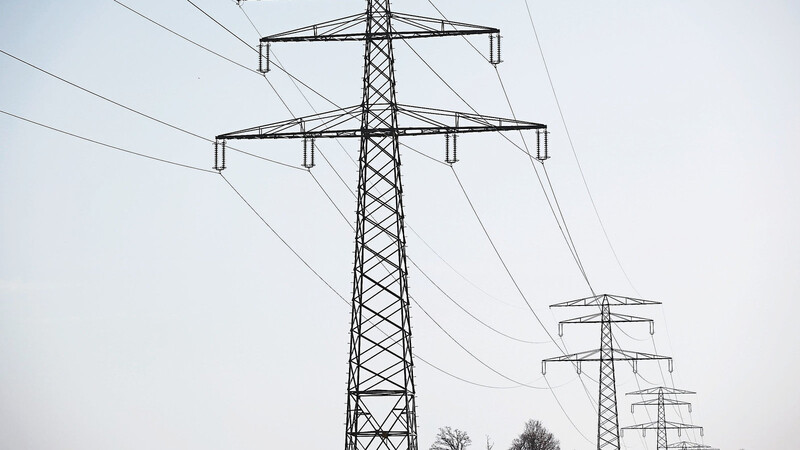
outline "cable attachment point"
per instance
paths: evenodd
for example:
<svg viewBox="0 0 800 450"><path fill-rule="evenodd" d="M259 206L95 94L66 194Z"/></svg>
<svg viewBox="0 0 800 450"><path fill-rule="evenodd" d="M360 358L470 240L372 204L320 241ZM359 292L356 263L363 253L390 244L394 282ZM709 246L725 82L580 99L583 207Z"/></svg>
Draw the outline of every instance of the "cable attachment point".
<svg viewBox="0 0 800 450"><path fill-rule="evenodd" d="M315 165L315 138L303 138L303 162L302 166L307 169L312 169Z"/></svg>
<svg viewBox="0 0 800 450"><path fill-rule="evenodd" d="M213 169L220 172L226 169L226 141L217 139L214 143L214 165Z"/></svg>
<svg viewBox="0 0 800 450"><path fill-rule="evenodd" d="M458 162L457 153L457 133L446 133L445 136L446 145L445 160L446 163L451 165ZM451 146L451 139L452 141L452 149Z"/></svg>
<svg viewBox="0 0 800 450"><path fill-rule="evenodd" d="M549 131L546 129L542 130L537 128L536 133L537 138L536 155L536 159L541 162L543 162L549 158L548 143L548 139Z"/></svg>
<svg viewBox="0 0 800 450"><path fill-rule="evenodd" d="M502 62L501 49L501 35L498 33L494 34L490 34L489 37L490 50L489 55L489 62L495 66Z"/></svg>
<svg viewBox="0 0 800 450"><path fill-rule="evenodd" d="M270 71L270 42L259 42L259 63L258 68L259 72L264 74Z"/></svg>

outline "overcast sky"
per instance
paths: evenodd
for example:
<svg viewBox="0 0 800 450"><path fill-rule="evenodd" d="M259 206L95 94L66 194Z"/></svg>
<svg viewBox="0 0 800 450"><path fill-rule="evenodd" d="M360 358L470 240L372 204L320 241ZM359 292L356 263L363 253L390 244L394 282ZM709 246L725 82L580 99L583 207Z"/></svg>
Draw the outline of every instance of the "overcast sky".
<svg viewBox="0 0 800 450"><path fill-rule="evenodd" d="M531 28L524 1L433 0L449 19L501 28L504 38L500 73L518 118L551 126L549 176L594 290L663 301L663 305L619 310L656 320L653 341L645 324L632 324L616 334L621 348L675 357L674 386L692 391L693 412L668 410L669 419L705 426L704 442L723 449L792 448L800 415L798 305L800 262L800 183L795 173L800 164L800 7L792 1L529 2L558 97L596 207L630 283L612 253L578 171ZM272 233L219 176L123 153L0 114L0 447L28 450L342 448L344 435L349 308ZM418 308L413 308L420 449L429 448L438 427L448 425L468 431L479 449L487 436L506 449L528 418L541 419L569 450L593 448L596 432L597 364L584 364L583 387L571 366L548 365L547 380L540 378L541 359L559 355L507 276L448 167L404 148L402 156L408 239L411 295L462 345L501 374L536 388L521 387L486 368L459 347ZM267 75L283 102L260 76L186 42L110 0L0 2L0 49L136 110L205 137L288 118L334 107L304 88L309 104L282 71ZM549 310L546 305L589 295L526 156L498 135L469 135L460 137L456 171L505 262L550 333L556 334L558 321L591 311ZM300 166L301 142L254 141L238 147L295 168L229 152L227 178L290 246L340 294L349 299L354 236L325 193L351 222L354 218L357 141L319 142L325 157L312 172L326 192ZM0 53L0 110L124 149L204 169L212 167L212 144L114 106ZM288 71L342 107L360 103L363 46L358 43L278 44L272 49ZM511 117L495 70L460 38L411 41L415 50L471 105L485 114ZM257 55L185 1L120 0L136 10L237 63L255 69ZM244 3L243 8L263 35L362 11L364 1L273 0ZM470 111L404 43L396 42L397 98L402 103ZM629 391L673 382L664 366L640 362L638 377L622 362L617 369L620 426L650 421L644 409L631 413ZM256 44L258 35L240 8L231 0L194 1L245 41ZM587 325L566 327L564 341L572 352L598 347L599 328ZM402 141L434 159L445 157L442 136ZM475 316L513 337L542 343L521 343L496 334L470 318L430 283L426 275ZM437 16L428 0L394 1L395 11ZM655 449L655 433L624 435L627 449ZM419 357L473 384L460 381L422 362ZM469 39L488 54L488 38Z"/></svg>

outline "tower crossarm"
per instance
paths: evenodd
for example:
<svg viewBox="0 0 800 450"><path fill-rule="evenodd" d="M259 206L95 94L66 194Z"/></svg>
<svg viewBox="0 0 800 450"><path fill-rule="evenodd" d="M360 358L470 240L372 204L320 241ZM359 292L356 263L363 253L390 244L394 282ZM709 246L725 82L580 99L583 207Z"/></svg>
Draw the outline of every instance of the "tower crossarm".
<svg viewBox="0 0 800 450"><path fill-rule="evenodd" d="M559 322L559 336L563 336L563 325L568 324L591 324L602 323L602 313L597 313L565 320ZM654 323L652 319L650 319L634 316L614 313L610 313L609 316L610 317L609 321L615 323L624 323L647 322L650 324L650 333L654 334Z"/></svg>
<svg viewBox="0 0 800 450"><path fill-rule="evenodd" d="M396 104L399 125L395 127L377 127L369 129L369 134L373 136L396 134L396 136L409 136L525 130L544 130L548 127L544 124L483 115L416 106ZM357 138L362 136L361 113L361 105L345 108L282 121L218 135L216 140L261 139Z"/></svg>
<svg viewBox="0 0 800 450"><path fill-rule="evenodd" d="M636 298L607 294L602 294L578 299L550 305L550 308L561 307L595 306L599 307L603 304L604 299L608 301L608 306L628 306L651 305L656 305L661 304L661 302Z"/></svg>
<svg viewBox="0 0 800 450"><path fill-rule="evenodd" d="M667 449L691 450L719 450L710 446L688 441L681 441L669 444L668 443Z"/></svg>
<svg viewBox="0 0 800 450"><path fill-rule="evenodd" d="M631 406L631 413L633 413L635 406L658 406L661 404L669 406L687 406L690 413L692 412L691 406L690 402L683 401L665 398L661 402L656 398L630 404Z"/></svg>
<svg viewBox="0 0 800 450"><path fill-rule="evenodd" d="M661 394L668 395L691 395L696 394L696 392L668 387L653 387L655 388L650 388L627 393L627 395L657 395Z"/></svg>
<svg viewBox="0 0 800 450"><path fill-rule="evenodd" d="M703 434L703 428L704 427L690 424L686 424L677 422L665 421L662 428L676 430L693 429L697 429L701 430L701 437ZM636 424L620 428L625 430L632 429L643 430L654 429L658 429L660 424L656 421L651 422L640 424Z"/></svg>
<svg viewBox="0 0 800 450"><path fill-rule="evenodd" d="M542 360L542 374L546 374L546 364L549 362L571 362L575 364L577 372L581 374L581 363L586 362L599 362L607 358L601 359L602 354L600 349L585 351L561 356ZM669 363L669 372L673 370L672 358L654 354L613 349L611 353L611 360L616 361L632 361L634 373L638 372L637 361L644 361L667 360Z"/></svg>
<svg viewBox="0 0 800 450"><path fill-rule="evenodd" d="M357 14L327 21L267 36L261 38L261 43L292 42L349 41L361 41L369 39L407 39L488 34L499 34L500 29L442 19L430 18L416 15L391 12L390 17L392 25L391 30L377 33L365 33L365 25L368 17L367 13Z"/></svg>

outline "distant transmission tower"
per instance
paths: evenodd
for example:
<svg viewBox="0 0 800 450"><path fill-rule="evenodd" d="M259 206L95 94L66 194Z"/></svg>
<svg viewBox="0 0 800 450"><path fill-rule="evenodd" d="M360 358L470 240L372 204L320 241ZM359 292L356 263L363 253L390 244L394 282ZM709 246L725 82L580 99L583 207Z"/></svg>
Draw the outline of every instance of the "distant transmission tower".
<svg viewBox="0 0 800 450"><path fill-rule="evenodd" d="M655 398L631 404L631 412L634 411L635 406L657 406L658 410L658 416L657 421L648 423L632 425L622 428L625 430L632 429L641 430L644 437L647 429L653 429L657 430L657 450L665 450L669 448L667 436L667 431L672 429L677 430L679 437L682 429L700 429L701 437L703 434L703 428L698 426L667 421L666 416L665 406L669 405L678 407L683 406L688 406L689 412L691 412L691 404L687 402L677 400L666 397L668 395L686 395L695 394L695 392L665 387L657 387L628 393L628 395L640 395L655 396Z"/></svg>
<svg viewBox="0 0 800 450"><path fill-rule="evenodd" d="M614 366L614 361L630 361L636 374L638 361L668 360L670 373L672 369L672 358L646 353L634 352L615 348L612 327L612 323L648 322L650 326L650 334L654 333L653 320L611 312L611 306L626 306L656 305L660 302L604 294L551 305L551 307L586 307L591 306L599 308L601 312L559 322L559 336L563 336L563 324L601 324L601 340L599 349L542 360L542 373L546 374L546 363L551 362L572 362L580 375L582 362L600 362L597 449L620 449L620 439Z"/></svg>
<svg viewBox="0 0 800 450"><path fill-rule="evenodd" d="M708 445L704 445L692 442L686 441L682 441L676 443L668 444L667 449L691 450L719 450Z"/></svg>
<svg viewBox="0 0 800 450"><path fill-rule="evenodd" d="M389 0L368 0L365 12L265 37L259 41L259 70L265 74L270 68L270 45L280 42L338 41L364 41L363 99L359 105L246 129L217 136L215 144L215 170L225 170L225 141L237 139L302 139L304 151L303 167L314 167L315 140L323 138L359 138L360 144L356 220L356 235L350 340L345 450L398 449L417 450L415 399L402 191L399 137L439 134L446 135L445 161L449 164L457 162L456 136L461 133L535 130L546 135L546 126L536 123L401 104L396 102L393 41L444 36L490 35L490 63L501 63L499 29L391 12ZM546 149L539 159L547 159Z"/></svg>

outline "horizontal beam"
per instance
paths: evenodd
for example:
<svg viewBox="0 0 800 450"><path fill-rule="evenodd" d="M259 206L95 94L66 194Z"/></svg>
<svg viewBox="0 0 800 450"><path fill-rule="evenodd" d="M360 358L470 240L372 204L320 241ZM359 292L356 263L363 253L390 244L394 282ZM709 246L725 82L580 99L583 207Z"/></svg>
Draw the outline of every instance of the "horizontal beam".
<svg viewBox="0 0 800 450"><path fill-rule="evenodd" d="M665 398L660 401L657 399L652 399L634 403L631 404L631 413L634 413L635 406L658 406L661 404L669 406L688 406L688 412L691 413L692 411L692 404L688 402L670 399Z"/></svg>
<svg viewBox="0 0 800 450"><path fill-rule="evenodd" d="M386 39L399 39L404 40L422 38L460 36L487 34L499 34L500 30L495 28L401 13L391 12L392 30L381 33L365 33L367 14L362 13L331 20L263 37L260 41L266 43L291 42L363 41L369 39L375 40Z"/></svg>
<svg viewBox="0 0 800 450"><path fill-rule="evenodd" d="M657 395L661 394L670 395L693 395L697 392L661 386L627 393L627 395Z"/></svg>
<svg viewBox="0 0 800 450"><path fill-rule="evenodd" d="M598 362L607 360L622 361L632 361L634 373L637 373L638 369L637 365L638 361L648 361L667 360L669 364L668 371L673 372L673 361L671 357L662 356L653 354L614 349L610 358L603 358L600 349L596 349L542 360L542 374L546 374L546 363L559 362L570 362L575 364L577 372L581 374L581 363L586 362Z"/></svg>
<svg viewBox="0 0 800 450"><path fill-rule="evenodd" d="M216 136L217 140L289 139L348 138L358 138L363 135L376 136L419 136L423 135L531 130L546 130L547 126L543 124L490 116L400 104L394 105L380 104L371 106L370 111L379 111L395 108L399 122L406 122L395 128L373 128L365 129L362 125L362 106L358 105L336 110L249 128Z"/></svg>
<svg viewBox="0 0 800 450"><path fill-rule="evenodd" d="M558 307L598 306L602 306L604 299L608 301L609 306L629 306L652 305L656 305L661 304L661 302L636 298L607 294L602 294L550 305L551 308Z"/></svg>
<svg viewBox="0 0 800 450"><path fill-rule="evenodd" d="M705 445L688 441L682 441L673 443L667 445L668 449L693 450L719 450L707 445Z"/></svg>
<svg viewBox="0 0 800 450"><path fill-rule="evenodd" d="M664 424L663 428L667 429L683 430L684 429L698 429L703 430L703 427L690 424L686 424L674 422L666 421ZM648 422L650 423L637 424L620 428L625 430L632 429L640 430L657 429L661 428L658 423L658 422Z"/></svg>
<svg viewBox="0 0 800 450"><path fill-rule="evenodd" d="M559 336L563 336L563 325L568 324L598 324L603 322L601 313L597 313L565 320L559 322ZM610 313L609 322L616 323L626 323L649 322L650 326L650 335L654 334L654 323L652 319L650 319L634 316L614 313Z"/></svg>
<svg viewBox="0 0 800 450"><path fill-rule="evenodd" d="M529 130L534 128L524 126L507 125L509 126L437 127L400 127L393 129L371 129L366 133L359 129L351 129L314 132L292 132L257 135L221 135L216 138L220 140L243 140L266 139L296 139L339 138L359 138L363 135L376 136L421 136L426 135L479 133L486 132L501 132L506 131Z"/></svg>

